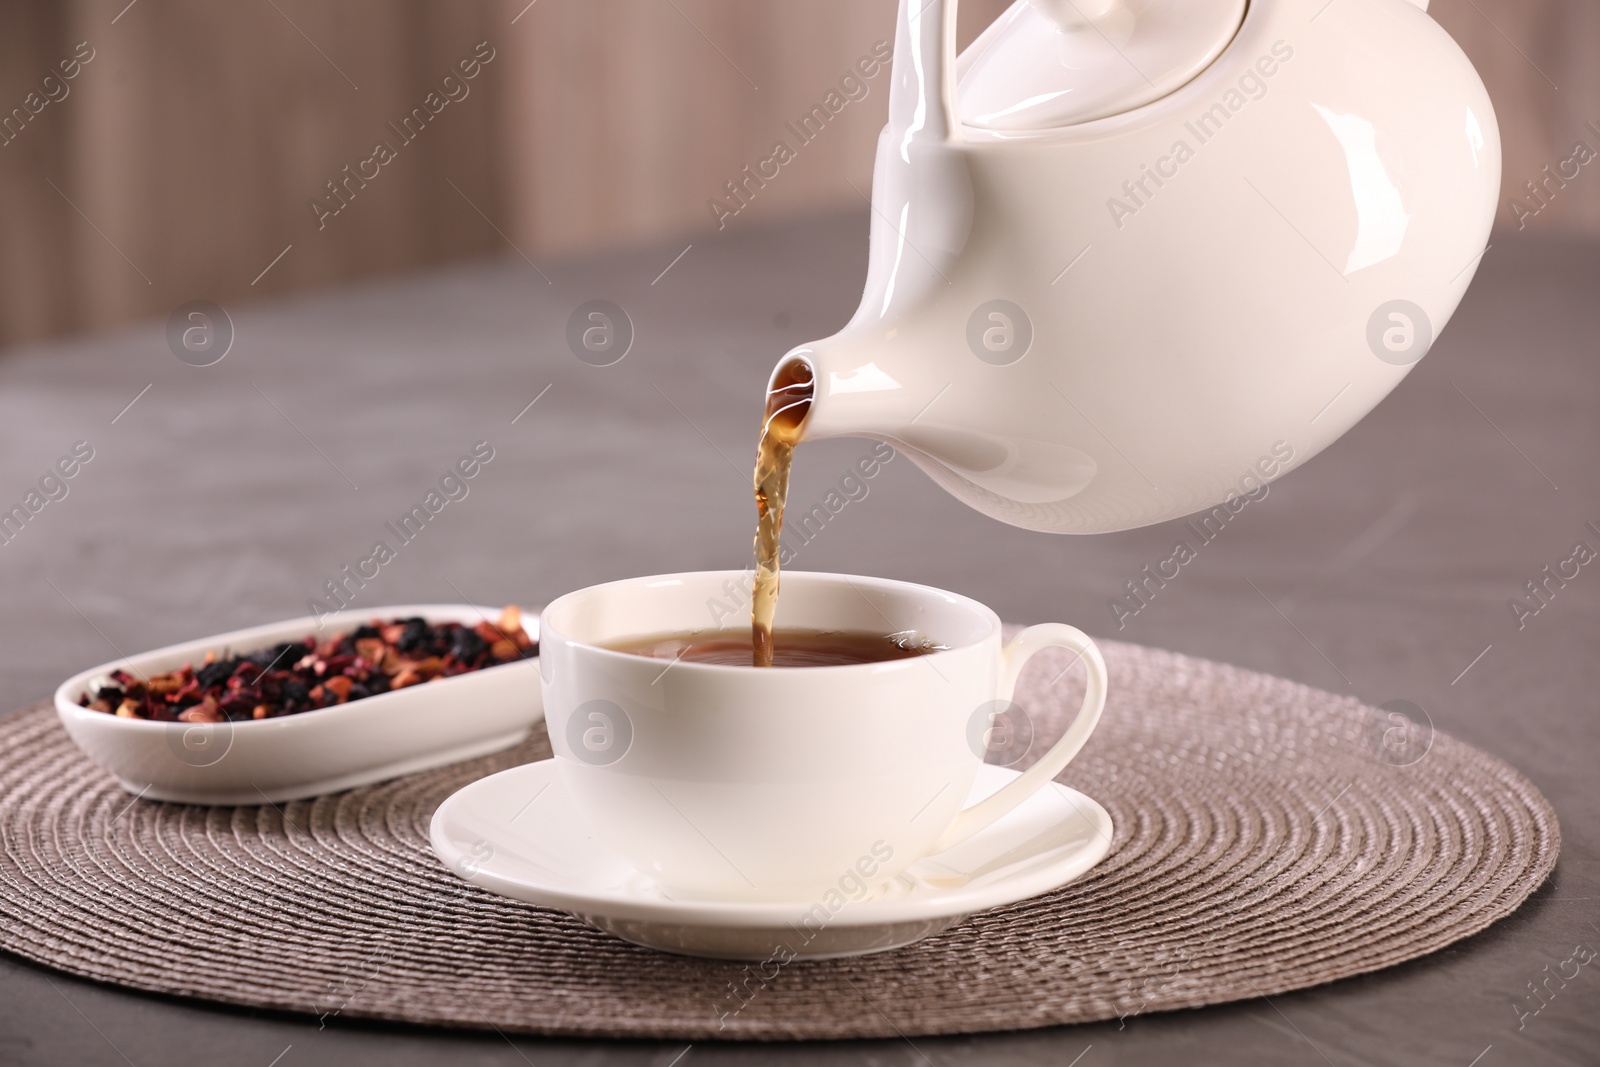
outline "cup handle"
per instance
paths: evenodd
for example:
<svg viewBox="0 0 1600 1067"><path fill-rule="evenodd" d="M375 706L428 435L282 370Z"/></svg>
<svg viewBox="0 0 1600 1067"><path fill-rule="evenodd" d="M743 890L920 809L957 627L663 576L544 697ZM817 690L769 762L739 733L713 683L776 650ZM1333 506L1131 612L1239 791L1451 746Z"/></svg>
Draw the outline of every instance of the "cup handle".
<svg viewBox="0 0 1600 1067"><path fill-rule="evenodd" d="M1077 652L1087 669L1087 687L1080 709L1065 733L1042 758L1018 778L984 800L962 810L930 850L936 853L955 846L999 819L1054 779L1080 751L1097 724L1104 706L1107 687L1107 672L1101 653L1089 637L1074 627L1054 623L1031 626L1020 633L1002 649L1002 679L1000 699L1009 700L1023 668L1034 654L1046 648L1062 648Z"/></svg>

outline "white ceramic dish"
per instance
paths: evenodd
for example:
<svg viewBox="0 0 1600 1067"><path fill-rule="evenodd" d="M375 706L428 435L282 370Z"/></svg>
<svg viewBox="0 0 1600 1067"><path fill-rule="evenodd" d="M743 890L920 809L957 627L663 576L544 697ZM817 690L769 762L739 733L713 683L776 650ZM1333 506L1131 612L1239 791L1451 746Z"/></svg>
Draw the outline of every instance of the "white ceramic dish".
<svg viewBox="0 0 1600 1067"><path fill-rule="evenodd" d="M900 947L944 930L973 913L1039 895L1079 878L1108 854L1112 836L1111 818L1095 800L1055 782L983 830L947 851L921 859L883 888L831 910L826 902L766 903L674 899L595 838L565 788L552 759L513 768L476 781L453 794L435 811L430 834L433 850L452 872L491 892L572 913L598 928L640 945L686 955L752 960L854 956ZM984 764L967 799L972 804L1018 778L1018 772Z"/></svg>
<svg viewBox="0 0 1600 1067"><path fill-rule="evenodd" d="M501 609L462 605L404 605L354 609L329 618L320 632L311 616L191 641L101 665L73 676L57 689L54 700L61 722L78 746L131 793L152 799L209 805L248 805L297 799L346 789L494 752L519 742L541 718L543 708L537 658L520 661L361 699L347 704L269 719L213 724L168 723L122 718L77 706L78 698L97 680L119 669L152 674L203 661L207 649L245 653L317 632L322 637L354 629L375 618L423 617L431 623L497 621ZM537 616L524 616L524 630L538 640Z"/></svg>

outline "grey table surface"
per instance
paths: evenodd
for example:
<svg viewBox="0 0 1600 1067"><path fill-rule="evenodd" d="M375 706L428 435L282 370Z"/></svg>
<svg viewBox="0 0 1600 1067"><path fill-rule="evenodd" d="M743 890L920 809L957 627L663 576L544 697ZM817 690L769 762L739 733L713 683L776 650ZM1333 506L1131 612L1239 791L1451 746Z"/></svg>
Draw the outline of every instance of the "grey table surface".
<svg viewBox="0 0 1600 1067"><path fill-rule="evenodd" d="M635 574L746 565L753 526L748 471L764 377L784 349L837 328L853 309L865 269L865 217L854 214L705 238L654 283L682 245L667 244L542 265L549 282L516 258L231 310L237 341L220 364L195 369L171 355L160 320L108 336L17 348L0 356L0 498L8 506L78 440L95 456L1 553L0 675L8 708L42 700L65 675L114 655L298 614L343 565L352 563L476 441L489 440L496 456L470 488L385 568L356 604L470 600L535 604L582 585ZM1275 999L1096 1025L997 1035L812 1045L696 1045L677 1063L1000 1064L1422 1064L1449 1067L1600 1063L1600 975L1588 966L1518 1028L1529 984L1580 944L1600 948L1600 715L1600 576L1586 568L1520 629L1508 601L1600 527L1600 246L1497 237L1458 315L1403 385L1345 439L1270 490L1120 632L1106 602L1144 565L1165 557L1174 537L1161 527L1091 538L1061 538L1004 527L962 507L903 460L891 463L805 551L801 566L928 581L984 599L1012 621L1072 620L1091 632L1240 664L1369 700L1412 699L1443 729L1511 762L1543 789L1560 815L1564 842L1558 870L1517 914L1454 948L1398 968ZM81 981L0 954L0 1063L275 1064L671 1064L682 1043L595 1043L317 1021L136 994ZM563 339L568 314L588 298L613 299L631 314L637 339L623 361L602 369L576 360ZM868 445L847 441L810 444L799 452L793 499L818 499Z"/></svg>

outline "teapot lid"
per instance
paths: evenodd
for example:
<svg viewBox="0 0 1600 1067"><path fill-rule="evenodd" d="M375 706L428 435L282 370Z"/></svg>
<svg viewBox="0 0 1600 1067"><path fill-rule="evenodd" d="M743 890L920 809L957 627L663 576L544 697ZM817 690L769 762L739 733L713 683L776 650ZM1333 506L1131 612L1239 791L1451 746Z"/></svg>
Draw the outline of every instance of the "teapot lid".
<svg viewBox="0 0 1600 1067"><path fill-rule="evenodd" d="M1242 22L1247 0L1019 0L975 40L958 61L957 105L963 125L998 132L1041 131L1084 122L1132 110L1168 94L1194 78L1220 54Z"/></svg>

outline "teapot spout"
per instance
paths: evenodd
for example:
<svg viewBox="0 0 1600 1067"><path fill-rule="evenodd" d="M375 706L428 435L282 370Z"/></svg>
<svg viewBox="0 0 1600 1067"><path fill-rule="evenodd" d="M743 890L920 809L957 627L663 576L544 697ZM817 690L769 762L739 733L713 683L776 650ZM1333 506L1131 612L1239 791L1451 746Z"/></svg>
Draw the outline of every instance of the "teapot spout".
<svg viewBox="0 0 1600 1067"><path fill-rule="evenodd" d="M930 361L897 359L896 344L868 331L849 330L792 350L778 363L769 382L769 413L780 407L798 422L795 441L856 437L888 443L965 503L1004 521L1037 529L1061 529L1063 520L1058 513L1096 478L1098 466L1072 427L1028 435L1012 432L1006 419L997 419L993 401L976 391L938 383L939 374L926 374Z"/></svg>
<svg viewBox="0 0 1600 1067"><path fill-rule="evenodd" d="M845 335L797 347L785 355L772 371L767 390L769 413L779 406L787 412L789 420L799 422L797 441L844 437L863 437L888 441L905 389L865 354L843 351L856 346L840 343Z"/></svg>

